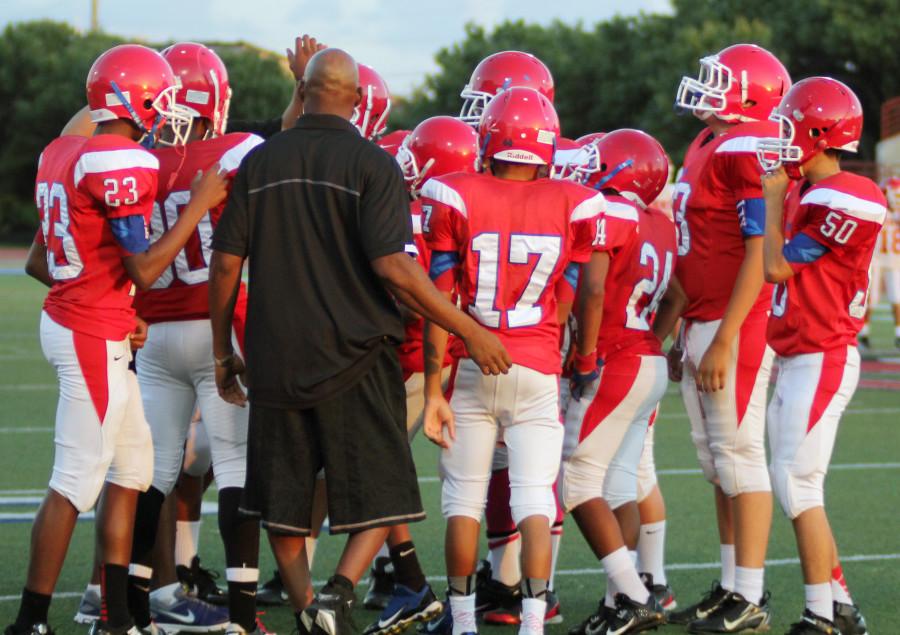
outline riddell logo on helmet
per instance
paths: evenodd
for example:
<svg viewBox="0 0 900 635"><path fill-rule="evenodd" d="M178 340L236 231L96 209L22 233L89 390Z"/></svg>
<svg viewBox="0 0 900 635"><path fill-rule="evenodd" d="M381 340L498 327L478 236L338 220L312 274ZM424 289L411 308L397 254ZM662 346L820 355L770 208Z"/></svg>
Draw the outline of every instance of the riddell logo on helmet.
<svg viewBox="0 0 900 635"><path fill-rule="evenodd" d="M535 160L535 156L532 152L528 152L513 150L509 150L502 153L502 157L504 160L515 161L517 160L530 162Z"/></svg>

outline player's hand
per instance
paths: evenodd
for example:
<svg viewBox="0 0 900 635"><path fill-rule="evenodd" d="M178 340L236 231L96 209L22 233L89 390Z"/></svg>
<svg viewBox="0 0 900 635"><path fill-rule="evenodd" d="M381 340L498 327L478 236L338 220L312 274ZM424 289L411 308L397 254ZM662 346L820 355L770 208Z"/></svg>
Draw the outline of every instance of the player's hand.
<svg viewBox="0 0 900 635"><path fill-rule="evenodd" d="M328 46L319 42L313 37L306 34L295 38L294 50L286 49L286 54L289 66L296 81L300 81L304 77L305 70L310 58L317 52L326 48Z"/></svg>
<svg viewBox="0 0 900 635"><path fill-rule="evenodd" d="M778 167L778 168L763 174L761 178L764 197L767 200L779 202L783 202L789 186L790 180L783 166Z"/></svg>
<svg viewBox="0 0 900 635"><path fill-rule="evenodd" d="M667 353L667 363L669 380L673 382L680 383L683 377L683 357L684 353L682 348L672 346Z"/></svg>
<svg viewBox="0 0 900 635"><path fill-rule="evenodd" d="M215 370L215 379L219 395L226 402L242 407L246 405L247 399L246 394L240 383L246 384L245 377L246 368L243 360L238 354L233 353L225 364L220 366L216 363Z"/></svg>
<svg viewBox="0 0 900 635"><path fill-rule="evenodd" d="M212 209L221 203L227 197L229 179L225 172L220 171L220 166L217 162L205 172L198 171L191 184L191 201L194 202L204 210Z"/></svg>
<svg viewBox="0 0 900 635"><path fill-rule="evenodd" d="M436 445L446 449L450 447L450 441L455 441L455 420L449 404L443 395L438 395L426 398L423 416L423 428L425 436ZM447 437L444 436L443 427L447 427Z"/></svg>
<svg viewBox="0 0 900 635"><path fill-rule="evenodd" d="M713 340L701 360L695 376L697 387L700 392L714 392L724 389L728 367L731 361L732 353L729 345Z"/></svg>
<svg viewBox="0 0 900 635"><path fill-rule="evenodd" d="M148 334L148 324L139 317L135 317L136 322L134 331L129 336L130 345L132 351L136 351L142 348L145 344Z"/></svg>
<svg viewBox="0 0 900 635"><path fill-rule="evenodd" d="M604 363L604 359L597 359L595 352L585 356L580 356L576 351L573 372L570 381L570 389L571 397L576 401L580 401L586 390L592 385L599 380L601 373L601 369Z"/></svg>
<svg viewBox="0 0 900 635"><path fill-rule="evenodd" d="M492 333L481 327L476 327L472 332L463 338L469 355L485 375L493 375L506 374L512 363L508 353L498 338Z"/></svg>

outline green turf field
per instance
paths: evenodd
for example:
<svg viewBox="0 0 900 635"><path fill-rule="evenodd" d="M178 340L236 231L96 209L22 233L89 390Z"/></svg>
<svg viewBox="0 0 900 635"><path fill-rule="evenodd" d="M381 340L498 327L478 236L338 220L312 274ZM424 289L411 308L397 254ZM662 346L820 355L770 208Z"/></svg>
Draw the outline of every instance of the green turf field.
<svg viewBox="0 0 900 635"><path fill-rule="evenodd" d="M897 619L900 562L900 391L860 389L852 402L839 435L827 488L830 516L843 557L845 573L856 601L862 605L872 633L883 635L900 632L890 619ZM30 522L10 522L15 514L33 513L46 485L52 461L52 429L56 398L55 375L41 354L38 337L38 319L44 289L25 277L0 276L0 464L3 468L0 480L0 556L4 574L0 580L0 628L13 620L27 565ZM710 488L698 474L687 423L678 395L671 388L663 404L656 444L660 481L669 509L668 544L669 579L680 601L692 602L717 574L718 546ZM597 563L571 523L567 521L556 584L562 603L565 624L549 628L549 633L562 633L593 610L605 586ZM774 632L783 632L798 618L803 606L803 587L789 523L776 511L769 552L767 587L773 594ZM413 528L421 558L438 591L443 592L442 522L440 517L435 448L420 437L414 445L429 520ZM92 558L93 523L87 520L78 525L51 612L51 623L61 635L87 631L72 622L79 596L89 575ZM224 556L213 516L204 521L201 553L205 564L221 570ZM318 581L326 578L334 564L343 539L323 538L312 574ZM285 607L267 611L262 619L269 629L288 634L293 628L292 614ZM874 324L873 345L891 356L891 326L882 320ZM262 577L268 577L275 565L264 541L261 566ZM361 628L376 616L360 611L355 618ZM483 632L497 631L498 627L483 627Z"/></svg>

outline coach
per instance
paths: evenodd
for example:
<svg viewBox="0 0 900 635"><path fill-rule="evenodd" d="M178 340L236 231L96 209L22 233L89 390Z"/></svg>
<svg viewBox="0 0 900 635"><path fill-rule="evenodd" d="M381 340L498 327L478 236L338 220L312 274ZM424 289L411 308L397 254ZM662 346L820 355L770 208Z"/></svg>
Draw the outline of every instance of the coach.
<svg viewBox="0 0 900 635"><path fill-rule="evenodd" d="M463 338L471 356L487 374L505 372L511 362L499 341L444 299L407 251L413 248L410 213L400 170L392 158L374 144L363 139L348 121L360 99L356 62L344 51L326 48L311 59L299 89L305 108L295 127L276 135L246 158L234 180L232 192L214 235L210 279L210 303L219 393L229 402L243 404L246 398L236 376L244 374L244 363L232 348L232 317L243 261L249 257L249 299L246 335L246 373L250 407L245 511L258 515L284 556L302 546L302 537L308 535L316 471L325 468L331 533L351 534L334 578L304 614L304 621L342 624L355 586L386 537L390 525L424 519L405 427L405 389L395 347L405 336L396 300Z"/></svg>

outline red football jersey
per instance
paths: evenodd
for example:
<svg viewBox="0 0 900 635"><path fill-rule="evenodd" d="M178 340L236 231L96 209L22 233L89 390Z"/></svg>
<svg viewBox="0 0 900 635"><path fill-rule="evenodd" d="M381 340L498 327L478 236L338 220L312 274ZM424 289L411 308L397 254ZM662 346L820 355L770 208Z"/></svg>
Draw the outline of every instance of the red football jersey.
<svg viewBox="0 0 900 635"><path fill-rule="evenodd" d="M768 344L781 356L824 351L856 344L856 337L863 324L866 309L869 281L869 272L878 236L886 215L886 200L877 185L869 179L847 172L840 172L812 186L795 187L786 197L784 223L785 239L789 242L798 235L804 234L827 249L824 254L807 262L790 262L795 274L785 282L776 286L772 296L772 310L767 329Z"/></svg>
<svg viewBox="0 0 900 635"><path fill-rule="evenodd" d="M198 224L195 232L173 262L148 291L137 291L135 306L139 315L149 323L184 320L205 319L209 317L208 296L208 277L212 235L225 204L224 200L220 205L208 211ZM177 221L182 209L190 201L190 186L198 171L205 171L217 163L232 177L246 154L263 141L260 137L247 133L230 133L213 139L192 142L184 146L157 148L153 152L159 161L159 185L151 219L151 243L159 240L163 233ZM235 311L239 314L246 308L246 289L242 283Z"/></svg>
<svg viewBox="0 0 900 635"><path fill-rule="evenodd" d="M762 170L756 155L756 146L759 138L780 136L777 124L766 121L737 124L716 137L708 128L701 132L688 149L680 175L673 191L673 207L678 233L678 258L676 274L688 297L688 305L683 316L693 320L708 321L722 318L745 254L744 241L738 207L740 200L762 198L761 180ZM765 285L752 311L768 310L771 286Z"/></svg>
<svg viewBox="0 0 900 635"><path fill-rule="evenodd" d="M428 180L423 189L423 231L431 250L457 253L460 265L457 282L463 308L479 322L497 334L515 363L549 374L561 372L555 287L568 262L587 262L599 235L599 224L606 204L602 194L572 182L543 179L528 181L504 180L491 175L457 173Z"/></svg>
<svg viewBox="0 0 900 635"><path fill-rule="evenodd" d="M607 207L621 206L623 216L634 218L632 231L628 234L625 242L612 256L606 282L603 317L597 345L598 358L606 360L617 354L640 355L662 355L660 343L651 330L652 317L660 300L665 292L674 269L677 248L674 224L661 211L653 209L642 210L620 197L608 197Z"/></svg>
<svg viewBox="0 0 900 635"><path fill-rule="evenodd" d="M102 134L88 138L70 135L59 137L46 147L40 158L36 183L36 203L40 214L43 240L47 247L48 267L54 281L43 307L54 321L72 330L111 340L122 340L135 328L135 313L131 303L134 288L121 259L129 253L121 247L114 236L108 219L140 215L146 224L150 217L157 186L158 160L138 144L122 136Z"/></svg>
<svg viewBox="0 0 900 635"><path fill-rule="evenodd" d="M405 376L424 372L423 340L425 320L421 318L407 324L405 330L405 341L397 348L400 364ZM414 199L410 204L414 242L417 249L416 259L426 272L430 270L430 250L424 238L422 230L422 204L421 199ZM453 362L450 352L451 347L449 344L444 364L446 366Z"/></svg>

